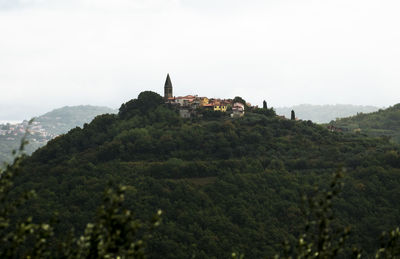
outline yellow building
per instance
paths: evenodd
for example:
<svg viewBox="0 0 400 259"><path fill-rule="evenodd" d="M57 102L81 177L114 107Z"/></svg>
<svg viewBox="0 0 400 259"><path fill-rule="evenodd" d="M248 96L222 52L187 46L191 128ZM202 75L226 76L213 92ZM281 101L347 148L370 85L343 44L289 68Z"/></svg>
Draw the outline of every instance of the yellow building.
<svg viewBox="0 0 400 259"><path fill-rule="evenodd" d="M214 105L214 111L218 111L225 112L227 111L227 106L225 105Z"/></svg>
<svg viewBox="0 0 400 259"><path fill-rule="evenodd" d="M209 104L209 99L206 97L200 97L200 106L206 105Z"/></svg>

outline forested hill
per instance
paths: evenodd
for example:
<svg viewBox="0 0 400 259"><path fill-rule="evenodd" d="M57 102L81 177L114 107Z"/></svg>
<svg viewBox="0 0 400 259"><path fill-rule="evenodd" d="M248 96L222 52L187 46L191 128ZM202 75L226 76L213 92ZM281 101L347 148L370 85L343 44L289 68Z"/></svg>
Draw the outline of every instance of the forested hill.
<svg viewBox="0 0 400 259"><path fill-rule="evenodd" d="M366 113L378 111L379 107L371 106L351 105L347 104L325 105L320 105L302 104L289 107L279 107L275 109L278 115L283 115L287 118L290 118L291 110L295 110L296 117L303 120L310 120L316 123L327 123L338 118L342 118L352 116L358 113Z"/></svg>
<svg viewBox="0 0 400 259"><path fill-rule="evenodd" d="M10 162L12 159L12 151L18 149L22 138L28 129L30 133L28 134L27 139L29 143L25 148L25 153L30 154L38 148L45 145L49 140L61 134L67 133L69 130L78 126L82 127L84 123L88 123L97 115L108 113L116 113L117 111L107 107L84 105L79 106L67 106L53 110L43 115L34 118L32 125L28 125L28 121L16 124L10 124L0 125L0 166L5 162Z"/></svg>
<svg viewBox="0 0 400 259"><path fill-rule="evenodd" d="M371 113L360 113L354 116L346 118L339 119L330 122L330 125L343 129L349 132L359 132L367 134L371 136L386 136L391 137L392 141L396 143L400 144L400 104L397 104L391 107Z"/></svg>
<svg viewBox="0 0 400 259"><path fill-rule="evenodd" d="M244 254L248 258L260 258L273 255L280 250L280 243L285 240L292 242L302 232L305 218L301 208L301 194L311 194L315 186L327 187L333 173L345 167L344 188L339 198L335 202L335 227L339 228L351 225L353 230L348 245L359 245L371 256L378 245L381 231L391 229L400 224L400 163L399 148L384 139L371 138L359 135L332 132L311 122L288 120L277 117L269 109L257 109L247 112L244 117L233 119L219 112L204 113L203 118L181 119L173 109L164 105L162 96L151 92L143 92L137 98L122 105L118 114L101 115L82 128L75 128L67 134L57 137L24 161L22 171L17 179L15 191L35 189L39 196L17 212L19 217L31 216L41 222L51 218L54 211L58 211L60 223L56 230L60 239L73 228L80 232L92 218L100 202L103 191L110 182L127 186L126 197L128 207L133 210L139 219L148 219L159 209L164 211L162 223L150 239L146 252L150 258L229 258L234 250Z"/></svg>

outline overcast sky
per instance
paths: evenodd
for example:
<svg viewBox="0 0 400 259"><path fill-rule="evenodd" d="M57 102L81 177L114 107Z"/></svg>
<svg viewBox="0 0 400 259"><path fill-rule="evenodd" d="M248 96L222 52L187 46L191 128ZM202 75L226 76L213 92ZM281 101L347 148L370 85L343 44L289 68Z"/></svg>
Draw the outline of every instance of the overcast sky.
<svg viewBox="0 0 400 259"><path fill-rule="evenodd" d="M213 97L233 97L238 95L255 104L261 104L264 98L272 106L287 106L304 103L317 104L354 104L388 106L400 102L400 0L171 0L0 0L0 119L23 119L44 113L52 109L67 105L91 104L118 108L120 104L136 97L142 90L152 90L162 94L166 74L170 73L176 96L190 94Z"/></svg>

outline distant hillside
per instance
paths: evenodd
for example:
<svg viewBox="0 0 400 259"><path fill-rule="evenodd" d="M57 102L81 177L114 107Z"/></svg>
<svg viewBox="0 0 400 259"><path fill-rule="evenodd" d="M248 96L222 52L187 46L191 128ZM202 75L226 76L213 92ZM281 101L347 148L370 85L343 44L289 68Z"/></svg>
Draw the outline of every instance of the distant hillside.
<svg viewBox="0 0 400 259"><path fill-rule="evenodd" d="M53 110L47 113L36 118L34 121L39 123L48 133L58 135L63 134L67 132L71 129L75 127L82 127L86 123L90 122L92 119L98 115L108 113L117 113L117 111L113 109L106 107L86 105L79 106L68 106Z"/></svg>
<svg viewBox="0 0 400 259"><path fill-rule="evenodd" d="M316 123L327 123L338 118L348 117L354 115L358 113L367 113L377 111L380 107L371 106L349 105L344 104L328 105L318 105L303 104L290 107L279 107L275 109L277 114L283 115L287 118L290 118L291 110L294 110L297 118L304 120L310 120Z"/></svg>
<svg viewBox="0 0 400 259"><path fill-rule="evenodd" d="M30 133L27 137L29 143L24 150L29 154L36 150L38 148L45 145L48 141L57 136L66 133L71 129L77 127L82 127L84 123L88 123L95 117L98 115L108 113L116 113L116 110L106 107L92 106L88 105L84 106L68 106L57 109L40 116L34 119L33 124L29 126ZM23 121L25 122L14 124L0 124L0 164L11 160L11 152L19 147L21 139L25 133L28 126L28 121Z"/></svg>
<svg viewBox="0 0 400 259"><path fill-rule="evenodd" d="M361 132L367 134L371 136L387 136L391 137L393 142L400 143L400 103L393 106L376 112L367 114L361 113L351 117L347 118L338 119L329 123L332 125L350 132Z"/></svg>

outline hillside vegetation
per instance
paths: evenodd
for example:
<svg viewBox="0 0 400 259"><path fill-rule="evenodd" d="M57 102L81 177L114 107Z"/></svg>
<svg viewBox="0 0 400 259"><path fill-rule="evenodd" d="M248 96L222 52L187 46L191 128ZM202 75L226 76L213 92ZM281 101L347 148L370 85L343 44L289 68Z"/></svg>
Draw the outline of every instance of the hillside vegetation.
<svg viewBox="0 0 400 259"><path fill-rule="evenodd" d="M330 125L343 129L350 132L359 132L364 133L371 136L385 136L390 137L393 142L400 144L400 104L397 104L391 107L371 113L360 113L354 116L347 118L338 119L330 122Z"/></svg>
<svg viewBox="0 0 400 259"><path fill-rule="evenodd" d="M358 113L364 113L375 112L380 108L373 106L349 105L344 104L328 105L320 105L302 104L289 107L279 107L275 109L277 114L285 116L286 118L290 118L291 112L293 109L296 115L299 119L306 120L310 120L316 123L327 123L338 118L342 118L352 116Z"/></svg>
<svg viewBox="0 0 400 259"><path fill-rule="evenodd" d="M338 229L353 226L348 246L356 245L364 249L364 255L372 255L377 250L380 231L391 229L400 224L400 162L399 147L393 145L385 138L371 138L360 135L331 132L309 121L294 121L278 118L270 110L260 109L247 112L243 118L232 119L222 113L206 114L201 118L183 120L172 110L164 105L162 97L152 92L142 92L139 97L122 105L118 114L98 115L91 123L54 139L23 162L22 170L15 183L14 194L32 189L37 190L38 198L28 203L15 214L16 219L31 216L39 222L50 220L56 210L61 223L55 230L57 239L61 239L73 228L80 232L92 218L101 201L103 191L110 183L127 185L125 196L127 207L141 220L147 219L160 209L164 212L162 223L150 239L145 253L151 258L229 258L233 250L242 253L248 258L260 258L273 255L280 251L282 241L294 242L302 231L306 216L301 201L302 194L313 195L315 186L328 187L332 174L340 170L345 170L344 185L341 195L335 201L335 219L333 225Z"/></svg>

